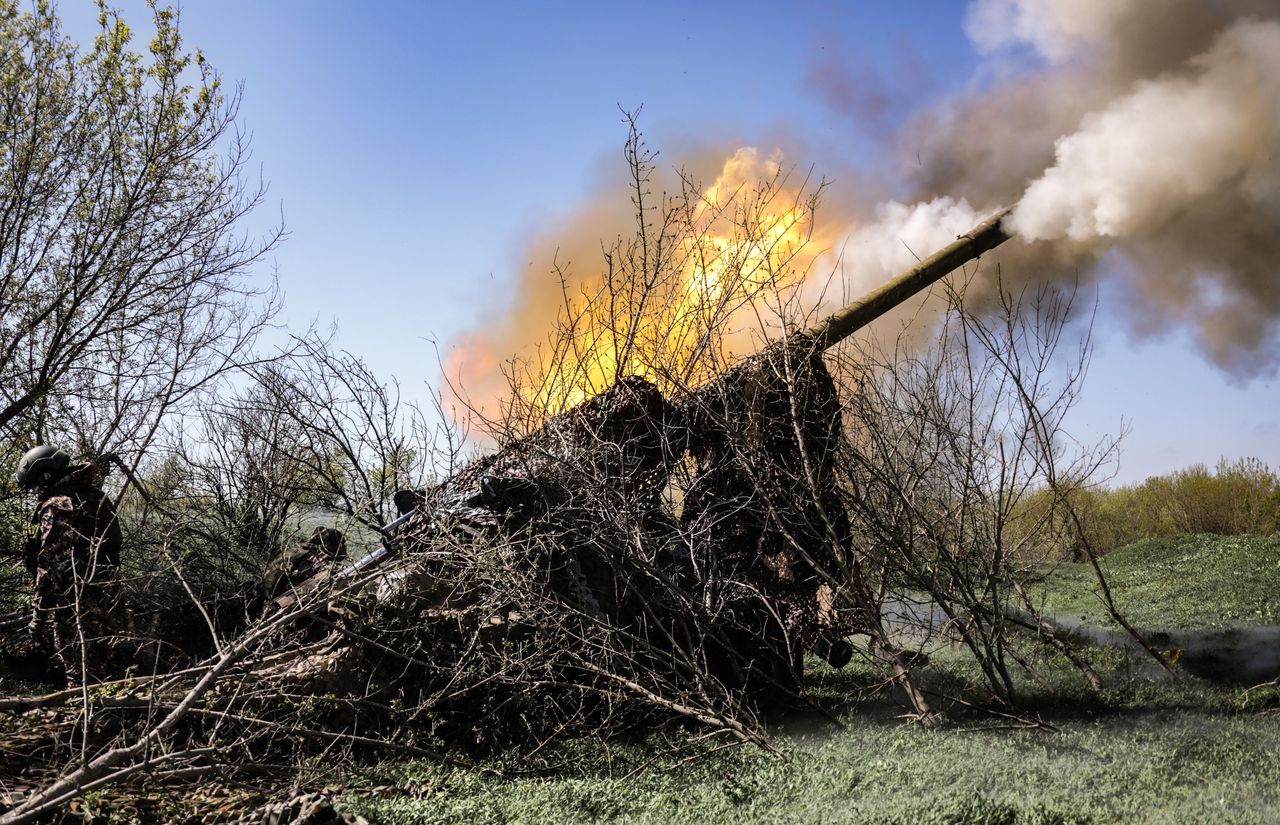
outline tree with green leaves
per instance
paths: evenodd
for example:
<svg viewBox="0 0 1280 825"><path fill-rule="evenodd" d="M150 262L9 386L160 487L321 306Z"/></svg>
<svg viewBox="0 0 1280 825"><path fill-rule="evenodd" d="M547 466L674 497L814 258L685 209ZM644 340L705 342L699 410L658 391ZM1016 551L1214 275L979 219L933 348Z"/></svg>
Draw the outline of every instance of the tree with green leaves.
<svg viewBox="0 0 1280 825"><path fill-rule="evenodd" d="M67 38L53 4L40 1L28 12L18 0L0 0L0 438L10 444L58 439L80 450L140 455L154 439L163 421L215 380L249 360L256 337L275 312L274 285L254 283L250 269L283 235L279 226L256 238L243 230L244 218L263 200L264 186L246 179L248 144L236 121L240 90L228 88L199 51L187 51L180 36L177 11L152 5L155 34L143 52L133 48L133 32L118 13L99 3L97 36L84 47Z"/></svg>

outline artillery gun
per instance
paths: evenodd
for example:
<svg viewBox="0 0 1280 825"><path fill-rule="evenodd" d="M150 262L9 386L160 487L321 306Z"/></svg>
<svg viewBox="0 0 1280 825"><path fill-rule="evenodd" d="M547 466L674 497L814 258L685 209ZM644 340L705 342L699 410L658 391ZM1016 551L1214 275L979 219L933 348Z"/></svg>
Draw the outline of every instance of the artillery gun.
<svg viewBox="0 0 1280 825"><path fill-rule="evenodd" d="M405 514L386 528L385 547L338 572L316 575L276 600L274 609L195 667L167 675L129 678L104 697L93 718L103 750L41 797L86 787L134 762L144 766L162 736L168 753L198 753L207 765L231 741L240 755L386 746L429 757L437 745L466 753L513 741L537 743L564 733L601 733L661 719L683 718L744 740L759 741L760 720L799 695L806 650L840 663L843 635L867 633L871 652L889 662L925 723L933 717L910 683L911 661L894 649L880 626L879 607L862 583L835 477L842 408L821 353L957 268L1008 240L1001 211L898 277L806 331L788 335L709 382L670 399L642 378L626 378L532 433L469 465L431 490L399 498ZM0 773L37 778L80 752L70 744L78 723L78 690L0 702ZM693 467L681 507L670 506L667 485L676 467ZM138 744L106 750L130 733Z"/></svg>
<svg viewBox="0 0 1280 825"><path fill-rule="evenodd" d="M650 503L660 493L671 465L689 450L706 465L716 463L716 452L726 449L724 428L748 409L736 410L723 404L728 396L741 397L746 385L754 385L758 396L763 371L779 371L778 359L804 366L803 373L818 369L820 383L829 383L818 356L968 262L1008 240L1002 222L1011 210L1001 209L944 248L805 331L788 336L708 382L668 401L651 382L629 377L573 409L550 420L545 427L468 466L430 491L397 493L400 517L383 528L384 546L338 573L341 578L367 571L395 556L397 546L406 546L437 528L441 521L473 530L527 521L533 511L543 509L570 495L560 479L567 468L591 467L628 497ZM806 399L800 407L828 404L823 417L834 425L840 413L831 388L824 386L817 397Z"/></svg>
<svg viewBox="0 0 1280 825"><path fill-rule="evenodd" d="M706 424L696 412L713 406L729 385L743 381L781 350L803 360L814 358L967 263L1009 239L1002 222L1011 210L1003 208L939 251L805 331L793 334L727 371L723 375L668 402L651 383L632 377L552 420L544 428L468 466L430 491L396 494L401 516L383 528L384 546L343 570L338 576L350 576L369 569L395 554L395 546L409 541L439 518L464 523L472 519L488 527L514 512L525 513L552 489L540 482L556 475L557 468L585 463L603 468L607 476L615 477L627 492L652 495L653 476L661 466L689 448L689 431Z"/></svg>
<svg viewBox="0 0 1280 825"><path fill-rule="evenodd" d="M898 654L880 624L880 611L862 579L836 482L836 455L842 429L840 401L821 354L956 269L1007 240L1002 209L930 257L806 331L790 334L703 385L668 400L650 381L627 377L529 435L479 459L433 489L400 499L403 515L388 528L388 544L337 576L376 581L374 601L383 606L414 604L413 621L425 624L462 622L459 637L531 640L567 615L580 624L569 635L615 647L607 663L573 662L565 666L579 682L592 668L610 672L603 679L639 681L636 672L659 673L658 683L711 682L720 692L760 708L795 698L801 687L803 652L814 651L839 666L851 653L841 638L855 631L869 635L873 648L905 680L912 663ZM518 594L489 589L458 566L494 564L493 554L477 559L477 547L500 548L497 566L527 589ZM664 498L674 469L684 461L694 467L678 515ZM413 634L398 608L391 624ZM657 687L632 684L630 688L658 694Z"/></svg>

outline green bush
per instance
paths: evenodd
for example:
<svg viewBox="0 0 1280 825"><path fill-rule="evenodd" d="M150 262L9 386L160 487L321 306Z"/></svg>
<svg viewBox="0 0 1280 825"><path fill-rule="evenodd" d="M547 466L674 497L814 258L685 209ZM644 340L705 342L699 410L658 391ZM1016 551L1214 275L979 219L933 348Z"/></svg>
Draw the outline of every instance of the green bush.
<svg viewBox="0 0 1280 825"><path fill-rule="evenodd" d="M1280 531L1280 476L1255 457L1233 461L1222 459L1212 471L1201 463L1164 475L1150 477L1140 484L1109 488L1077 488L1066 494L1082 529L1084 542L1064 512L1054 518L1059 528L1051 532L1050 546L1035 548L1040 558L1081 561L1085 543L1100 555L1146 538L1186 534L1243 535L1270 535ZM1025 498L1016 515L1030 524L1043 517L1054 496L1045 489Z"/></svg>
<svg viewBox="0 0 1280 825"><path fill-rule="evenodd" d="M14 486L7 476L0 476L0 615L26 608L30 587L29 576L23 558L23 548L33 503Z"/></svg>

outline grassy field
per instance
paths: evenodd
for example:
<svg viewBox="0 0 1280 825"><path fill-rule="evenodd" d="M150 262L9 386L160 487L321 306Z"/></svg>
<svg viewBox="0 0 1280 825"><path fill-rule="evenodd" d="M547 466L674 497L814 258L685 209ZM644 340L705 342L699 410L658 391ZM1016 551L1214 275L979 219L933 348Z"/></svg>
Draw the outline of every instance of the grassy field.
<svg viewBox="0 0 1280 825"><path fill-rule="evenodd" d="M1038 825L1057 823L1274 823L1280 819L1280 691L1217 686L1188 677L1177 681L1136 676L1118 651L1094 650L1090 655L1108 683L1100 695L1060 668L1054 676L1065 687L1056 696L1023 684L1027 704L1055 729L1015 729L957 706L945 708L951 724L933 733L903 724L897 704L875 685L871 670L855 664L838 673L816 666L809 688L826 713L798 714L776 726L775 740L782 757L740 747L709 754L678 765L663 759L636 773L660 751L653 740L548 756L546 775L512 778L405 763L385 766L361 778L343 798L344 807L380 823L637 822L807 822ZM1280 592L1280 543L1275 539L1188 536L1141 542L1106 558L1118 599L1139 624L1200 627L1239 622L1276 622L1275 593ZM1054 609L1098 615L1086 571L1065 565L1052 572L1048 588ZM974 678L971 666L957 654L943 649L926 671L929 688L945 694ZM360 788L386 787L376 794Z"/></svg>
<svg viewBox="0 0 1280 825"><path fill-rule="evenodd" d="M1139 628L1172 629L1210 629L1243 624L1280 625L1280 536L1239 536L1183 535L1148 539L1112 552L1100 560L1121 613ZM1089 564L1064 564L1052 568L1042 593L1047 611L1098 625L1115 625L1100 602L1095 574Z"/></svg>

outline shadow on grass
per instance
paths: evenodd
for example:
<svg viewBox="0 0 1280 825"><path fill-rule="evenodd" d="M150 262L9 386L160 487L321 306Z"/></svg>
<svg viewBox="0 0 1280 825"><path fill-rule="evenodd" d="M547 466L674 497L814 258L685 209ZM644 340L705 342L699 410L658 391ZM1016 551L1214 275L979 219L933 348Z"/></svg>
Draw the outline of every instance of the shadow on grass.
<svg viewBox="0 0 1280 825"><path fill-rule="evenodd" d="M1013 673L1016 703L1012 708L995 698L976 663L962 651L944 648L931 653L930 664L913 672L918 684L951 727L1004 729L1019 724L1012 716L1053 726L1085 720L1138 720L1180 711L1193 711L1200 714L1230 716L1240 712L1245 689L1266 680L1206 679L1183 667L1178 677L1171 676L1143 652L1085 645L1080 650L1104 682L1101 690L1094 690L1078 672L1048 651L1032 663L1055 688L1052 692L1019 672ZM800 707L779 718L776 726L781 732L810 734L838 730L842 724L898 726L911 714L905 697L874 665L856 660L842 670L834 670L818 659L807 661L805 698L811 707Z"/></svg>

